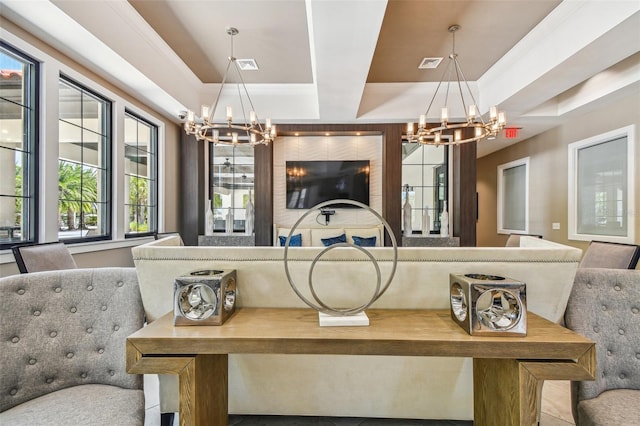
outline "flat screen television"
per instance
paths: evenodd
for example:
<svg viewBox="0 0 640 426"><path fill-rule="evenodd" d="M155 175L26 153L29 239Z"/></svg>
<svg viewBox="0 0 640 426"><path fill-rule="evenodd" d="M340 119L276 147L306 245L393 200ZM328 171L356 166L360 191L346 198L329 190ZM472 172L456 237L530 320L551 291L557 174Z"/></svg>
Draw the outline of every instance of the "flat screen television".
<svg viewBox="0 0 640 426"><path fill-rule="evenodd" d="M360 202L369 206L369 184L370 164L369 160L357 160L353 161L286 161L286 209L309 209L322 202L337 199L347 199ZM347 208L356 207L350 204L336 204L331 207Z"/></svg>

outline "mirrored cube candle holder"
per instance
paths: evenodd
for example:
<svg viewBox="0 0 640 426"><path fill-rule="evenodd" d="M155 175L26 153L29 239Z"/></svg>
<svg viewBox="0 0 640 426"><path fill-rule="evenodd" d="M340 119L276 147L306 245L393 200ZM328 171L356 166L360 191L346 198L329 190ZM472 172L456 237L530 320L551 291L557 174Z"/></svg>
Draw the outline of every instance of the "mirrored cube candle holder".
<svg viewBox="0 0 640 426"><path fill-rule="evenodd" d="M470 335L486 336L490 335L521 336L526 336L527 331L526 318L526 284L509 278L494 275L478 274L451 274L450 275L450 298L451 318Z"/></svg>
<svg viewBox="0 0 640 426"><path fill-rule="evenodd" d="M234 313L237 292L236 275L236 270L227 270L205 269L195 271L183 276L177 277L174 282L174 325L178 326L187 325L221 325Z"/></svg>

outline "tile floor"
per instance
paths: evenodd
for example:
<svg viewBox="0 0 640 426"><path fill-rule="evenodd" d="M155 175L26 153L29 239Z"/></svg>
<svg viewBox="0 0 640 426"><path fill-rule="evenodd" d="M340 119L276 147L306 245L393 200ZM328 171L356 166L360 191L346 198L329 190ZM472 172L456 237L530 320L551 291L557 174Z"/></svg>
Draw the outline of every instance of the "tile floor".
<svg viewBox="0 0 640 426"><path fill-rule="evenodd" d="M294 417L265 416L230 416L229 426L472 426L472 421L430 420L369 419L358 418ZM575 424L571 415L569 381L548 381L544 383L543 391L542 412L540 426L570 426ZM146 418L144 426L160 426L160 416L158 394L158 386L157 375L145 375ZM177 414L174 425L179 426Z"/></svg>

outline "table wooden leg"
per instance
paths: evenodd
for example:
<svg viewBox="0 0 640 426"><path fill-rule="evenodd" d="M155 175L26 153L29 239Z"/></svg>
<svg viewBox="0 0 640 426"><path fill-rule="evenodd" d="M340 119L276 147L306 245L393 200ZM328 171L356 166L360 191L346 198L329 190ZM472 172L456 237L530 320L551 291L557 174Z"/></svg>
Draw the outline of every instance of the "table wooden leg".
<svg viewBox="0 0 640 426"><path fill-rule="evenodd" d="M219 426L226 426L228 422L228 355L224 354L198 355L179 373L180 389L180 399L179 403L180 413L180 426L198 426L202 425Z"/></svg>
<svg viewBox="0 0 640 426"><path fill-rule="evenodd" d="M537 425L538 388L543 383L523 368L518 360L508 359L474 359L474 425L478 426L491 425Z"/></svg>

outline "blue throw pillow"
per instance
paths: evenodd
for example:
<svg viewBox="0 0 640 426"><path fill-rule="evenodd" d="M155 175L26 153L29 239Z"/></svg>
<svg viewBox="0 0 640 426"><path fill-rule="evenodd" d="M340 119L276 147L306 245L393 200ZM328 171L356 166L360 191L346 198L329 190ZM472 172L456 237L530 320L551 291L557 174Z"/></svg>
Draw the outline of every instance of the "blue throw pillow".
<svg viewBox="0 0 640 426"><path fill-rule="evenodd" d="M321 238L322 244L326 247L339 243L346 243L346 234L343 234L335 237L325 238Z"/></svg>
<svg viewBox="0 0 640 426"><path fill-rule="evenodd" d="M376 236L364 238L366 237L363 237L353 236L353 238L354 244L363 247L375 247L376 245Z"/></svg>
<svg viewBox="0 0 640 426"><path fill-rule="evenodd" d="M292 235L290 240L289 247L301 247L302 245L302 239L301 234L296 234ZM286 242L287 236L279 236L278 239L279 237L280 246L285 246Z"/></svg>

